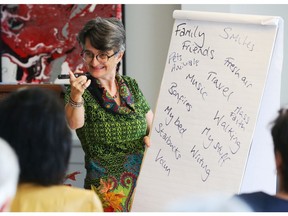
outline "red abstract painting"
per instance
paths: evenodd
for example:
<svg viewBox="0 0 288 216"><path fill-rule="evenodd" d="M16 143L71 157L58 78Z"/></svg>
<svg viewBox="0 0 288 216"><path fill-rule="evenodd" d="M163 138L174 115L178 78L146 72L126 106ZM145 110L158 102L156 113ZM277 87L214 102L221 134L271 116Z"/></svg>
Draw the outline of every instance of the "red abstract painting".
<svg viewBox="0 0 288 216"><path fill-rule="evenodd" d="M55 4L19 4L17 5L1 5L1 64L2 68L1 72L2 78L2 82L31 83L53 83L57 78L58 74L64 73L82 66L82 62L80 56L81 49L76 39L76 35L87 21L98 16L105 17L113 17L122 18L122 11L121 4L84 5L70 4L65 5Z"/></svg>

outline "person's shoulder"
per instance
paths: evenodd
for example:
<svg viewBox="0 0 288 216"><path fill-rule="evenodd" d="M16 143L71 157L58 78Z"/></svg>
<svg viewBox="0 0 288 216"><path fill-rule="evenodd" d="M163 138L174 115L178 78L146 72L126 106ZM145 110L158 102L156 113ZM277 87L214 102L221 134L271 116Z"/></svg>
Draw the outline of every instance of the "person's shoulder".
<svg viewBox="0 0 288 216"><path fill-rule="evenodd" d="M280 203L275 196L271 195L261 191L256 191L258 192L244 193L237 195L238 197L249 205L250 205L254 212L265 212L278 211L276 206L279 206Z"/></svg>
<svg viewBox="0 0 288 216"><path fill-rule="evenodd" d="M235 196L239 198L242 200L251 204L252 203L263 203L264 200L270 199L271 196L261 191L256 191L258 192L242 193Z"/></svg>
<svg viewBox="0 0 288 216"><path fill-rule="evenodd" d="M83 208L80 210L85 211L95 211L102 212L103 210L102 204L98 195L92 190L70 186L66 186L65 185L61 186L58 186L62 188L64 194L66 194L70 201L72 200L76 200L81 199L81 203L83 203Z"/></svg>
<svg viewBox="0 0 288 216"><path fill-rule="evenodd" d="M264 192L260 191L256 191L256 192L247 193L243 193L236 195L239 197L244 199L248 198L246 199L252 199L267 198L272 196Z"/></svg>
<svg viewBox="0 0 288 216"><path fill-rule="evenodd" d="M95 194L92 190L88 190L83 188L73 187L75 186L62 185L57 186L55 187L66 192L69 193L69 192L72 193L86 194L88 195Z"/></svg>
<svg viewBox="0 0 288 216"><path fill-rule="evenodd" d="M76 187L63 185L43 186L31 184L21 184L18 188L18 190L11 207L11 211L39 211L43 212L50 211L95 211L102 212L103 210L102 204L99 197L94 191ZM58 195L61 194L61 196Z"/></svg>

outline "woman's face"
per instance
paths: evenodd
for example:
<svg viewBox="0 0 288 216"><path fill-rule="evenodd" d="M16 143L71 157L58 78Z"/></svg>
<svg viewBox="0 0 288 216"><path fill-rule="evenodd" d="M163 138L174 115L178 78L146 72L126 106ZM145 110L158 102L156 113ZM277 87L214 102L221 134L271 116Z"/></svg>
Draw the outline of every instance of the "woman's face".
<svg viewBox="0 0 288 216"><path fill-rule="evenodd" d="M115 77L116 71L116 67L118 63L122 58L123 54L123 52L118 52L120 53L114 54L116 53L112 50L105 52L104 53L96 49L91 45L90 40L89 38L86 38L85 43L84 49L88 54L92 56L92 57L91 61L87 61L84 63L86 68L91 75L96 78L105 79L111 79ZM99 55L98 58L99 60L95 59L98 54L107 54L107 56L113 56L109 58L107 62L101 62L101 58Z"/></svg>

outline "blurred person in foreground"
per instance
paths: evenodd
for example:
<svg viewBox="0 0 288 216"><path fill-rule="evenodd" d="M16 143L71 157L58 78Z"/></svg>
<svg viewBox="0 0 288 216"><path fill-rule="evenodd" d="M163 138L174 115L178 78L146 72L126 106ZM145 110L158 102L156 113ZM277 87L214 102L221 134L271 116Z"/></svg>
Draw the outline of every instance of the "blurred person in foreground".
<svg viewBox="0 0 288 216"><path fill-rule="evenodd" d="M240 199L244 201L252 207L253 211L258 212L288 212L288 109L283 108L279 110L277 118L272 122L272 126L271 133L273 140L275 160L278 180L277 186L278 186L276 194L272 195L265 193L261 191L250 193L245 193L237 195Z"/></svg>
<svg viewBox="0 0 288 216"><path fill-rule="evenodd" d="M64 105L60 100L58 95L51 91L46 89L32 87L17 90L5 98L0 103L0 137L2 137L9 143L16 153L18 157L20 166L20 172L19 183L16 194L11 206L11 211L22 212L68 212L103 211L102 205L100 199L93 191L70 187L62 184L65 177L70 156L72 136L65 117Z"/></svg>
<svg viewBox="0 0 288 216"><path fill-rule="evenodd" d="M16 192L18 182L19 172L19 166L18 159L14 151L6 141L1 138L0 139L0 212L3 212L10 211L10 205L13 198Z"/></svg>

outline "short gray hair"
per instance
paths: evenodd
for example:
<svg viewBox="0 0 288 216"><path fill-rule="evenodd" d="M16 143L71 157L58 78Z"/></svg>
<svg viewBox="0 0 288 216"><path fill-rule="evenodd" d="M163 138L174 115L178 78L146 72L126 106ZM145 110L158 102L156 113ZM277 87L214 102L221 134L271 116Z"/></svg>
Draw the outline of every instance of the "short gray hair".
<svg viewBox="0 0 288 216"><path fill-rule="evenodd" d="M97 49L101 51L105 51L114 50L115 52L120 51L125 51L125 47L126 35L125 30L123 24L119 19L115 18L105 18L97 17L89 21L88 21L79 33L77 39L83 49L84 47L86 38L89 38L92 46Z"/></svg>

